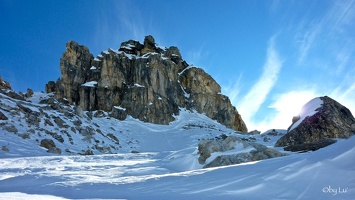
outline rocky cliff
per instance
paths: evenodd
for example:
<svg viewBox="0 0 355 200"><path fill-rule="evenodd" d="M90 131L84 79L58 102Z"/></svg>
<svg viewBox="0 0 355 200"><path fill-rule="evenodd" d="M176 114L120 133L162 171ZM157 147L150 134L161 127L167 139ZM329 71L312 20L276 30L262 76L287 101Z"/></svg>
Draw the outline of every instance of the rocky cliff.
<svg viewBox="0 0 355 200"><path fill-rule="evenodd" d="M306 104L302 109L301 115L293 118L293 123L289 128L287 133L276 142L275 146L280 147L287 146L284 150L297 151L302 151L315 150L336 142L329 138L348 138L355 134L355 120L349 109L327 96L316 98Z"/></svg>
<svg viewBox="0 0 355 200"><path fill-rule="evenodd" d="M227 96L222 95L220 85L202 69L190 65L182 59L179 49L175 47L168 48L157 46L152 36L145 36L144 44L131 40L122 43L118 50L109 49L94 58L88 48L70 40L66 46L66 50L60 61L60 68L62 77L55 82L51 81L46 85L46 92L55 92L56 98L64 100L71 104L80 105L81 109L85 111L101 110L111 112L111 116L123 120L128 115L146 122L166 124L174 120L174 116L179 114L179 108L184 108L202 113L228 127L246 133L247 128L241 117Z"/></svg>

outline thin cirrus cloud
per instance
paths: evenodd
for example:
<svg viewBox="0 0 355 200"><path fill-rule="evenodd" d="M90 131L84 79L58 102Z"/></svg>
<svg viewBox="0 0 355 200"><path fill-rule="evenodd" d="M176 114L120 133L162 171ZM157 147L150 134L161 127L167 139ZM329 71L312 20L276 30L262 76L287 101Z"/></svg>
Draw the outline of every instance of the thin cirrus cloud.
<svg viewBox="0 0 355 200"><path fill-rule="evenodd" d="M125 39L143 40L144 36L146 36L148 32L154 30L152 23L149 19L149 17L143 17L141 10L136 6L129 1L116 1L112 2L110 1L108 2L103 2L100 8L101 9L101 13L96 22L95 42L96 46L102 46L105 48L120 41L127 40Z"/></svg>
<svg viewBox="0 0 355 200"><path fill-rule="evenodd" d="M307 60L308 55L312 52L312 49L317 47L322 46L330 52L339 52L343 55L335 56L338 57L347 56L343 46L347 46L347 52L353 52L354 48L353 34L347 34L353 32L353 31L347 29L353 27L351 24L355 19L355 0L350 1L336 1L330 5L328 9L324 11L324 15L314 15L311 19L310 15L305 15L303 19L298 25L295 32L296 43L298 44L298 53L299 51L298 61L301 63ZM323 43L327 40L326 44ZM310 8L311 10L315 8Z"/></svg>
<svg viewBox="0 0 355 200"><path fill-rule="evenodd" d="M278 80L279 73L282 67L282 61L275 47L275 37L272 37L269 42L269 47L268 45L266 60L263 67L263 71L260 77L254 84L248 93L242 99L237 106L240 112L247 124L251 124L252 118L258 111L261 105L263 104L269 93ZM230 96L234 96L231 93Z"/></svg>

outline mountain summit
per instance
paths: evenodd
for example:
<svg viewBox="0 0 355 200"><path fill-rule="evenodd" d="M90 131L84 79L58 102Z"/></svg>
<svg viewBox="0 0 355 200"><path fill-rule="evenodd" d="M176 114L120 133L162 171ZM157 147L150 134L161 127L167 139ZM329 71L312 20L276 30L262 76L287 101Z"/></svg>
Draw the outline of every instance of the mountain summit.
<svg viewBox="0 0 355 200"><path fill-rule="evenodd" d="M228 127L241 132L247 132L247 127L236 109L231 103L228 97L221 94L221 87L213 78L202 69L188 64L182 57L178 48L173 46L168 48L158 46L152 36L146 36L143 44L137 41L131 40L122 43L118 50L109 49L94 58L88 48L73 41L69 41L66 45L66 49L60 61L60 68L62 77L55 82L51 81L46 85L46 92L56 92L56 99L63 99L80 106L83 111L101 110L111 112L112 117L123 120L129 115L142 121L160 124L167 124L173 121L175 116L179 114L180 108L185 108L189 110L195 110L200 113L204 113L209 117Z"/></svg>

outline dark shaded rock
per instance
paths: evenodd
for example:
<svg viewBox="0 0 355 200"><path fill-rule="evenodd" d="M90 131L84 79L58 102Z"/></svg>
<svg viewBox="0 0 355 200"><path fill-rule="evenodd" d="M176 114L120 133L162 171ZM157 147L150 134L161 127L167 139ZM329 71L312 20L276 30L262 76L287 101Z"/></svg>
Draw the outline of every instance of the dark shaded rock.
<svg viewBox="0 0 355 200"><path fill-rule="evenodd" d="M143 49L144 45L140 44L138 41L130 40L126 42L124 42L122 43L119 49L119 51L122 51L128 54L138 55L142 54L139 52Z"/></svg>
<svg viewBox="0 0 355 200"><path fill-rule="evenodd" d="M56 83L54 81L50 81L45 85L45 89L46 93L49 93L56 92Z"/></svg>
<svg viewBox="0 0 355 200"><path fill-rule="evenodd" d="M94 155L93 151L91 150L85 150L87 151L83 151L83 153L77 153L80 155Z"/></svg>
<svg viewBox="0 0 355 200"><path fill-rule="evenodd" d="M47 150L48 153L61 154L61 149L56 147L56 146L53 140L49 139L42 139L40 143L40 147L41 146L45 148L49 150Z"/></svg>
<svg viewBox="0 0 355 200"><path fill-rule="evenodd" d="M53 148L51 147L56 147L55 143L54 142L52 139L42 139L40 143L40 146L45 148L48 149Z"/></svg>
<svg viewBox="0 0 355 200"><path fill-rule="evenodd" d="M336 101L326 96L320 98L322 104L319 108L315 109L316 113L310 116L304 118L303 122L296 121L294 122L300 124L295 128L291 125L287 133L277 141L275 145L276 147L291 146L291 147L286 149L296 149L299 147L296 145L302 145L299 148L304 148L300 151L307 151L306 147L308 144L309 150L317 149L313 146L323 146L316 143L319 142L322 144L331 144L328 140L324 140L327 142L320 142L325 139L332 138L349 138L355 134L355 120L349 109L342 105ZM305 105L303 109L313 101L318 99L314 99Z"/></svg>
<svg viewBox="0 0 355 200"><path fill-rule="evenodd" d="M338 141L334 139L326 138L328 139L325 139L310 143L299 144L295 145L291 145L284 148L285 151L299 152L314 151L319 150L317 149L323 148L336 142Z"/></svg>
<svg viewBox="0 0 355 200"><path fill-rule="evenodd" d="M25 100L24 96L21 95L11 90L6 91L0 90L0 94L1 93L11 98L19 100L25 101Z"/></svg>
<svg viewBox="0 0 355 200"><path fill-rule="evenodd" d="M66 122L59 117L57 116L53 116L54 121L58 126L58 127L63 128L67 128L70 126L66 124Z"/></svg>
<svg viewBox="0 0 355 200"><path fill-rule="evenodd" d="M1 150L2 148L2 151L7 152L9 152L9 150L6 146L2 146Z"/></svg>
<svg viewBox="0 0 355 200"><path fill-rule="evenodd" d="M7 118L0 110L0 120L8 120L8 116Z"/></svg>
<svg viewBox="0 0 355 200"><path fill-rule="evenodd" d="M64 142L64 138L62 137L63 136L55 132L50 132L52 131L45 130L45 133L52 136L53 138L62 143Z"/></svg>
<svg viewBox="0 0 355 200"><path fill-rule="evenodd" d="M254 130L247 133L250 135L260 135L261 132L257 130Z"/></svg>
<svg viewBox="0 0 355 200"><path fill-rule="evenodd" d="M23 105L22 103L18 102L15 104L24 112L30 114L33 112L31 109Z"/></svg>
<svg viewBox="0 0 355 200"><path fill-rule="evenodd" d="M115 141L116 144L119 144L119 140L116 136L111 133L107 134L107 136L108 137Z"/></svg>
<svg viewBox="0 0 355 200"><path fill-rule="evenodd" d="M28 88L26 93L25 96L27 98L28 98L32 97L34 93L32 89Z"/></svg>
<svg viewBox="0 0 355 200"><path fill-rule="evenodd" d="M48 151L46 152L56 154L61 154L62 152L60 148L56 147L48 149Z"/></svg>
<svg viewBox="0 0 355 200"><path fill-rule="evenodd" d="M3 125L3 129L9 132L16 133L18 132L18 129L12 124L8 124L4 126Z"/></svg>
<svg viewBox="0 0 355 200"><path fill-rule="evenodd" d="M97 118L99 118L106 117L106 116L105 112L101 110L96 110L98 111L94 111L94 115L93 116Z"/></svg>
<svg viewBox="0 0 355 200"><path fill-rule="evenodd" d="M16 134L23 139L29 139L30 138L30 134L28 133L18 133L20 134Z"/></svg>
<svg viewBox="0 0 355 200"><path fill-rule="evenodd" d="M157 50L155 43L155 39L150 35L148 36L146 36L144 40L144 46L142 50L141 49L141 54L143 55L150 52L156 52L156 48Z"/></svg>
<svg viewBox="0 0 355 200"><path fill-rule="evenodd" d="M125 120L127 116L126 109L124 108L115 106L114 108L113 106L112 112L111 110L110 116L119 120Z"/></svg>

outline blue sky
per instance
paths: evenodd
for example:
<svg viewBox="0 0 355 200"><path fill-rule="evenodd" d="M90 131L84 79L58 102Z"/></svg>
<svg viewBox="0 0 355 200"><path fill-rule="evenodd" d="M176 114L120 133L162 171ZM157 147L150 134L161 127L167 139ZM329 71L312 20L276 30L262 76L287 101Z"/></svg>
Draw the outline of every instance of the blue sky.
<svg viewBox="0 0 355 200"><path fill-rule="evenodd" d="M214 1L166 1L162 0L146 1L142 0L128 1L37 1L0 0L0 75L11 84L16 91L24 91L28 88L42 92L46 83L50 80L56 80L60 75L59 62L67 41L74 40L89 47L94 56L109 48L118 49L121 42L132 39L143 42L144 36L152 34L158 44L164 46L177 46L188 63L201 67L211 75L222 86L222 93L228 95L246 122L249 130L257 129L262 131L272 128L288 128L293 116L299 113L302 105L314 97L328 95L348 107L354 114L355 105L355 0L334 1L328 0L311 1L307 0L284 1L280 0Z"/></svg>

